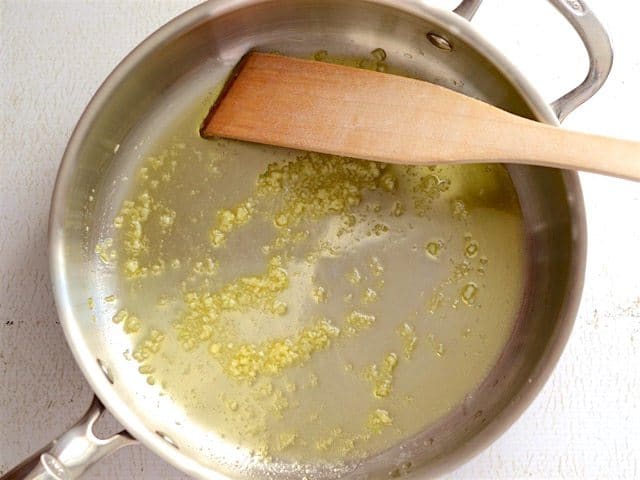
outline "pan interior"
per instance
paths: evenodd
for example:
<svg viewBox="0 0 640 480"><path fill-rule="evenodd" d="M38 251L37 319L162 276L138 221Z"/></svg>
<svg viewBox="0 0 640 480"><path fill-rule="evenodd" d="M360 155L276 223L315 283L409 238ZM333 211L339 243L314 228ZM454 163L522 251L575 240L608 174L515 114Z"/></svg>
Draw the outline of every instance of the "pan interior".
<svg viewBox="0 0 640 480"><path fill-rule="evenodd" d="M181 113L175 101L172 110L178 119L163 130L151 119L117 152L128 165L140 165L125 177L113 178L125 193L125 201L111 203L97 244L98 280L105 288L100 318L112 320L110 336L123 344L123 367L142 373L129 381L151 384L150 394L165 395L173 401L200 444L217 445L223 440L242 447L237 454L249 460L310 464L360 461L422 431L463 401L487 375L507 340L521 302L524 277L524 228L516 194L506 169L499 165L436 167L401 167L219 140L214 142L201 139L196 131L204 113L201 102Z"/></svg>
<svg viewBox="0 0 640 480"><path fill-rule="evenodd" d="M424 32L437 27L408 14L366 2L280 3L278 10L266 1L228 14L192 29L166 49L148 53L145 66L133 71L88 133L81 153L75 191L69 215L64 234L75 240L66 249L70 285L82 285L69 292L86 349L107 369L114 384L105 386L142 421L149 433L162 432L183 454L205 469L233 477L245 476L293 478L370 477L404 473L435 465L490 424L530 378L554 330L569 280L569 266L558 266L553 283L546 273L551 265L566 265L571 255L571 219L563 179L556 171L528 167L466 166L427 168L388 167L233 142L201 140L196 132L224 77L250 47L323 60L359 58L365 67L401 72L471 94L516 113L531 116L522 98L500 73L473 48L450 36L457 48L448 56L423 41ZM322 164L351 166L322 184ZM355 184L357 201L342 196L345 179ZM241 306L211 308L211 302L235 302ZM166 58L181 58L168 69Z"/></svg>

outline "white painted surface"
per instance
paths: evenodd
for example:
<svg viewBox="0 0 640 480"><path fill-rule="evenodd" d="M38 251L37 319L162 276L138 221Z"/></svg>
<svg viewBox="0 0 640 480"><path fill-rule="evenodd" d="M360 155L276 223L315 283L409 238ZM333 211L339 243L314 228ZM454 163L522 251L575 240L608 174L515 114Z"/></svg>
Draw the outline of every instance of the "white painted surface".
<svg viewBox="0 0 640 480"><path fill-rule="evenodd" d="M54 311L46 258L46 232L49 201L56 170L67 140L81 112L103 79L126 53L156 28L197 1L193 0L151 1L108 1L0 0L0 474L74 422L90 403L91 391L69 353ZM589 251L585 291L575 330L555 373L532 406L511 429L490 448L450 476L457 479L494 478L640 478L640 184L582 174L589 225ZM486 0L473 23L511 58L550 100L579 83L587 64L576 36L545 0ZM602 91L567 120L566 127L640 140L640 123L636 112L640 109L640 2L593 0L589 3L610 32L617 55L612 75ZM90 471L88 479L138 478L186 478L139 445L120 451ZM433 1L449 8L455 1Z"/></svg>

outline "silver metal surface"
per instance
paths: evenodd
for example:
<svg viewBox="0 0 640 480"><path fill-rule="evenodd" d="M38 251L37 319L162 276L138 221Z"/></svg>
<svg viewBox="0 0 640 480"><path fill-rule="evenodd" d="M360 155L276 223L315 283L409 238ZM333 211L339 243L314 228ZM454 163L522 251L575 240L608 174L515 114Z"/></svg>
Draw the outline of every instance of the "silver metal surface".
<svg viewBox="0 0 640 480"><path fill-rule="evenodd" d="M245 52L253 48L304 56L323 48L344 56L365 56L374 47L385 47L391 63L415 76L490 102L510 112L552 124L557 123L555 115L524 77L465 20L452 13L429 7L420 2L389 0L228 0L205 3L182 15L149 37L116 68L89 104L70 141L58 175L50 217L50 259L57 306L67 339L76 359L97 395L130 433L169 462L188 473L201 478L216 478L276 475L280 478L300 478L301 471L277 465L266 471L240 464L232 452L217 444L205 444L203 435L169 398L156 396L141 382L135 369L122 360L123 346L108 334L113 323L97 311L94 322L86 298L101 296L104 286L96 276L95 254L86 247L99 235L105 216L86 200L93 191L100 201L115 204L122 195L110 180L132 168L114 160L114 151L149 114L162 98L178 86L191 85L182 94L196 98L203 93L188 79L204 75L210 85L221 79ZM314 477L386 478L393 472L429 476L448 472L488 445L520 415L549 377L570 332L582 289L586 241L582 197L576 173L536 167L508 166L518 193L526 223L528 271L524 296L514 330L497 364L477 391L439 423L403 444L347 469L327 469L314 472ZM441 32L456 48L451 53L433 47L424 35L430 31ZM580 100L598 88L582 88ZM473 2L462 2L470 19Z"/></svg>
<svg viewBox="0 0 640 480"><path fill-rule="evenodd" d="M442 50L449 51L449 52L453 50L453 46L450 41L441 35L437 34L433 32L430 32L426 34L427 39L436 47Z"/></svg>
<svg viewBox="0 0 640 480"><path fill-rule="evenodd" d="M552 108L561 122L576 108L594 95L602 86L606 80L611 70L613 61L613 53L609 37L602 25L583 0L551 0L550 1L572 25L581 38L589 56L589 66L587 75L581 84L552 103Z"/></svg>
<svg viewBox="0 0 640 480"><path fill-rule="evenodd" d="M594 95L602 86L606 80L611 70L613 61L613 52L607 32L585 2L581 0L548 0L553 6L567 19L579 35L586 49L589 59L589 66L587 74L582 83L556 100L551 105L561 123L572 111ZM482 3L482 0L464 0L452 11L462 17L471 20Z"/></svg>
<svg viewBox="0 0 640 480"><path fill-rule="evenodd" d="M84 416L70 429L19 465L5 474L2 478L8 480L72 480L78 478L95 463L110 454L127 445L138 443L126 432L122 432L105 439L100 439L93 434L93 426L105 409L96 397Z"/></svg>
<svg viewBox="0 0 640 480"><path fill-rule="evenodd" d="M460 4L452 11L462 17L470 21L473 17L480 6L483 0L462 0Z"/></svg>

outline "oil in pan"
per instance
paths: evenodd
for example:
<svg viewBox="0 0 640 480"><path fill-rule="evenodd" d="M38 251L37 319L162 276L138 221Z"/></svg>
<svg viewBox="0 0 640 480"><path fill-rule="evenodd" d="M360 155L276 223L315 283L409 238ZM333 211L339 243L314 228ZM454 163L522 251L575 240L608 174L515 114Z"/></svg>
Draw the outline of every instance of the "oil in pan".
<svg viewBox="0 0 640 480"><path fill-rule="evenodd" d="M262 461L333 464L366 457L402 441L440 419L483 380L506 343L522 297L524 250L523 222L517 197L507 171L500 165L428 167L400 166L198 137L198 127L210 104L201 101L174 114L174 120L160 130L149 130L146 151L134 153L141 160L129 181L130 188L111 219L111 232L96 245L95 255L117 271L117 282L107 300L114 305L113 319L132 340L132 350L126 353L149 384L181 405L193 420ZM387 71L384 50L375 49L371 58L356 62L361 67ZM319 51L316 60L327 60L327 52Z"/></svg>

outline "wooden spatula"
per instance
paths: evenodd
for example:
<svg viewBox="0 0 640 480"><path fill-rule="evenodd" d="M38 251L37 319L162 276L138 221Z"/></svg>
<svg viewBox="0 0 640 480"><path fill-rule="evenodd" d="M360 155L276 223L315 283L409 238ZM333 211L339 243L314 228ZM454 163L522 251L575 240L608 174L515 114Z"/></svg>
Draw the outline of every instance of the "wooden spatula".
<svg viewBox="0 0 640 480"><path fill-rule="evenodd" d="M400 164L432 164L502 162L538 165L594 172L640 181L640 143L568 131L519 117L477 100L429 83L398 76L326 63L259 53L249 53L237 66L203 124L201 134L205 137L221 137L312 151Z"/></svg>

